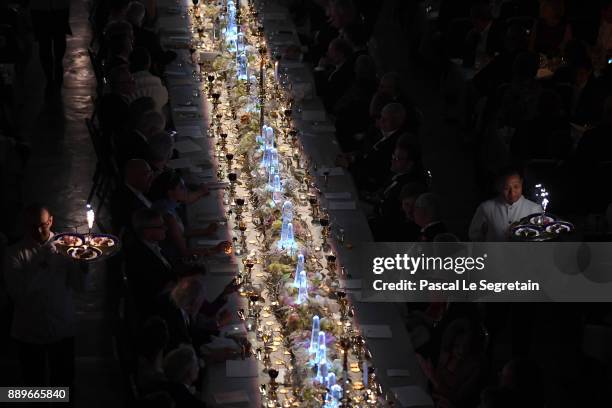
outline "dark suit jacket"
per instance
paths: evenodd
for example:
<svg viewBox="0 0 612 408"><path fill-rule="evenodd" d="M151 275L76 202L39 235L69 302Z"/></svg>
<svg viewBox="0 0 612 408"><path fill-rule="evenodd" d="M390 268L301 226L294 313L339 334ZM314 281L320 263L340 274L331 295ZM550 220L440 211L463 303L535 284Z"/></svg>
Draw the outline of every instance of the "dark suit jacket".
<svg viewBox="0 0 612 408"><path fill-rule="evenodd" d="M175 402L175 408L205 408L206 406L203 401L197 398L197 396L191 393L183 384L169 382L164 384L162 388L170 395Z"/></svg>
<svg viewBox="0 0 612 408"><path fill-rule="evenodd" d="M325 108L328 112L333 111L333 108L336 103L345 93L350 87L354 78L354 67L352 59L348 58L337 70L330 72L317 72L315 77L318 95L322 97Z"/></svg>
<svg viewBox="0 0 612 408"><path fill-rule="evenodd" d="M612 124L602 124L594 128L585 132L578 143L575 154L575 158L580 164L580 166L591 166L603 161L612 161Z"/></svg>
<svg viewBox="0 0 612 408"><path fill-rule="evenodd" d="M568 122L561 117L551 116L539 116L533 119L523 122L518 126L515 134L511 142L511 149L514 159L521 161L527 161L533 159L566 159L572 147L572 141L570 135L570 127Z"/></svg>
<svg viewBox="0 0 612 408"><path fill-rule="evenodd" d="M131 229L131 219L134 212L147 206L124 184L120 184L111 197L110 206L111 218L113 227L117 232L123 228Z"/></svg>
<svg viewBox="0 0 612 408"><path fill-rule="evenodd" d="M110 142L110 138L119 133L122 133L126 122L127 122L129 105L122 96L114 93L107 93L100 100L100 123L103 134Z"/></svg>
<svg viewBox="0 0 612 408"><path fill-rule="evenodd" d="M572 122L583 125L584 124L593 124L599 122L602 116L604 100L609 94L600 80L591 75L587 83L578 97L573 103L575 107L572 117Z"/></svg>
<svg viewBox="0 0 612 408"><path fill-rule="evenodd" d="M487 55L492 56L503 50L504 46L505 24L499 21L493 21L488 32L485 47ZM464 65L473 66L475 58L476 49L482 35L482 34L473 29L467 33L464 44L463 56L464 60Z"/></svg>
<svg viewBox="0 0 612 408"><path fill-rule="evenodd" d="M397 130L390 135L387 139L382 140L382 134L378 131L380 143L376 143L357 159L350 169L359 188L371 191L377 191L383 183L390 178L391 174L390 168L391 162L391 157L395 149L396 144L401 135L404 134L404 130Z"/></svg>
<svg viewBox="0 0 612 408"><path fill-rule="evenodd" d="M429 226L422 230L420 236L420 240L426 242L433 242L434 238L439 234L448 232L444 223L440 221L433 224Z"/></svg>
<svg viewBox="0 0 612 408"><path fill-rule="evenodd" d="M115 139L115 153L118 165L122 169L127 161L131 159L144 159L150 162L151 154L148 142L141 134L134 130L128 133L118 135Z"/></svg>
<svg viewBox="0 0 612 408"><path fill-rule="evenodd" d="M403 187L410 182L417 182L426 185L426 180L425 175L420 164L415 164L414 168L409 172L396 177L389 180L381 191L381 200L377 207L377 213L382 217L394 220L400 220L404 217L401 209L400 194Z"/></svg>
<svg viewBox="0 0 612 408"><path fill-rule="evenodd" d="M172 300L167 295L160 299L156 313L166 321L170 338L168 344L168 351L178 347L181 343L192 344L197 352L201 345L210 341L210 336L214 334L218 336L219 332L216 327L197 327L190 323L188 325L181 311ZM226 304L226 300L221 296L211 303L205 302L201 310L204 315L213 316Z"/></svg>
<svg viewBox="0 0 612 408"><path fill-rule="evenodd" d="M137 27L133 26L134 38L134 47L144 47L149 51L153 64L161 68L173 60L177 56L173 52L165 51L162 47L158 35L154 32L141 27Z"/></svg>
<svg viewBox="0 0 612 408"><path fill-rule="evenodd" d="M505 83L510 83L512 79L512 67L518 53L519 52L502 52L494 58L474 76L472 82L480 95L485 96L492 96L500 86Z"/></svg>
<svg viewBox="0 0 612 408"><path fill-rule="evenodd" d="M164 295L164 291L169 283L177 282L177 276L175 271L164 263L155 253L140 240L135 240L130 246L125 249L125 264L130 290L138 307L143 311L149 311L158 309Z"/></svg>

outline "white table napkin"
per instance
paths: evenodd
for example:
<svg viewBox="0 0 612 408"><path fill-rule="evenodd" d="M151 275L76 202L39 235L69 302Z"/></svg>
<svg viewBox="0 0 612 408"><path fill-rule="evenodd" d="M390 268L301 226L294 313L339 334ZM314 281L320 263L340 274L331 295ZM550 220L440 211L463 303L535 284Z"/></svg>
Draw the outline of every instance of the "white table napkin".
<svg viewBox="0 0 612 408"><path fill-rule="evenodd" d="M361 325L361 329L365 337L374 339L378 338L383 339L388 338L392 338L392 334L391 329L388 325Z"/></svg>

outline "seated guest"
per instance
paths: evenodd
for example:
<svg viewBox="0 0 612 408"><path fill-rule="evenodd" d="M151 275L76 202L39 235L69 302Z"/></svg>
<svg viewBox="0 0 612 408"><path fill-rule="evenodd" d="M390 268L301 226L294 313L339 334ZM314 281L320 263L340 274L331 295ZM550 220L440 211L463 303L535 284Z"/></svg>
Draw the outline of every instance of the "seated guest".
<svg viewBox="0 0 612 408"><path fill-rule="evenodd" d="M504 41L504 49L490 61L487 65L477 72L472 81L479 94L483 96L492 96L499 86L512 80L512 66L518 54L526 50L528 41L526 32L524 28L517 24L508 26Z"/></svg>
<svg viewBox="0 0 612 408"><path fill-rule="evenodd" d="M421 123L421 114L415 106L410 101L403 89L402 82L402 77L396 72L388 72L381 77L378 88L371 100L369 109L371 120L376 120L380 119L384 107L391 103L399 103L403 105L406 111L405 129L412 133L417 134Z"/></svg>
<svg viewBox="0 0 612 408"><path fill-rule="evenodd" d="M104 34L100 39L100 43L98 51L98 55L105 61L113 54L110 50L112 41L115 38L121 39L130 38L130 47L132 46L133 38L133 31L130 24L121 18L120 20L115 20L108 23L104 28ZM117 49L121 49L122 41L118 41L113 45Z"/></svg>
<svg viewBox="0 0 612 408"><path fill-rule="evenodd" d="M511 143L511 150L514 158L518 161L525 162L531 159L555 159L559 160L567 158L572 147L572 141L570 135L570 126L568 122L563 116L561 99L558 94L551 90L543 90L538 102L538 113L536 117L519 124Z"/></svg>
<svg viewBox="0 0 612 408"><path fill-rule="evenodd" d="M377 128L363 143L370 143L371 147L365 149L365 153L357 152L352 152L339 155L337 159L337 164L342 167L349 168L354 175L355 181L361 190L373 191L377 190L390 176L391 158L399 137L407 133L403 130L406 119L406 111L402 104L396 103L391 103L386 105L381 114L381 118L377 123ZM416 139L411 141L416 144Z"/></svg>
<svg viewBox="0 0 612 408"><path fill-rule="evenodd" d="M100 38L103 36L105 28L113 21L120 21L124 19L127 8L128 0L110 0L108 1L98 1L93 4L94 9L90 18L94 28L94 37Z"/></svg>
<svg viewBox="0 0 612 408"><path fill-rule="evenodd" d="M199 352L200 346L210 341L210 335L218 335L218 327L226 325L229 318L229 313L220 311L226 305L229 295L237 291L237 286L234 281L230 282L213 302L206 301L206 288L201 274L183 277L172 290L164 302L160 304L160 314L165 320L168 325L170 335L169 347L174 348L182 344L190 344ZM225 349L213 357L223 357ZM214 319L218 316L219 320Z"/></svg>
<svg viewBox="0 0 612 408"><path fill-rule="evenodd" d="M530 52L523 52L518 55L515 60L512 68L513 74L513 78L511 83L502 95L499 96L501 102L498 114L500 125L515 128L522 122L531 119L536 115L539 98L542 90L541 86L536 79L539 64L537 55Z"/></svg>
<svg viewBox="0 0 612 408"><path fill-rule="evenodd" d="M163 386L164 390L168 392L176 404L175 408L205 408L205 404L194 395L195 391L193 384L198 379L200 370L200 365L198 357L192 347L188 346L182 346L168 353L164 360L164 372L168 382Z"/></svg>
<svg viewBox="0 0 612 408"><path fill-rule="evenodd" d="M425 175L420 160L420 151L419 147L412 145L408 137L402 137L398 141L392 156L391 167L392 176L383 188L378 191L375 198L376 202L375 217L371 222L372 230L376 240L381 241L392 237L396 230L396 223L403 218L401 209L400 194L404 185L411 182L415 183L424 183Z"/></svg>
<svg viewBox="0 0 612 408"><path fill-rule="evenodd" d="M131 101L129 105L128 112L128 122L125 127L127 131L131 131L136 127L142 116L147 112L151 111L156 110L156 103L154 99L150 97L141 97Z"/></svg>
<svg viewBox="0 0 612 408"><path fill-rule="evenodd" d="M367 30L363 23L351 23L344 27L342 31L342 36L345 40L349 42L353 50L353 59L355 60L361 56L368 55L368 48L367 43L369 39Z"/></svg>
<svg viewBox="0 0 612 408"><path fill-rule="evenodd" d="M530 49L535 52L546 55L550 57L560 55L566 43L572 39L572 30L570 24L566 21L564 0L540 0L540 15L533 28L530 41Z"/></svg>
<svg viewBox="0 0 612 408"><path fill-rule="evenodd" d="M181 219L177 213L177 209L180 204L190 204L210 193L204 184L198 191L189 192L182 178L176 171L168 170L159 175L154 181L150 191L149 196L153 203L153 207L161 212L168 231L166 239L161 243L163 253L170 259L174 261L181 257L204 255L204 256L225 251L230 243L222 242L213 248L195 247L189 248L186 242L189 238L214 234L216 230L216 224L212 224L205 228L186 230Z"/></svg>
<svg viewBox="0 0 612 408"><path fill-rule="evenodd" d="M606 97L610 94L610 90L605 87L603 81L595 76L592 64L590 57L587 56L581 60L576 62L574 67L572 86L573 84L573 92L569 99L571 100L570 111L570 121L580 125L592 125L598 123L601 119L603 103Z"/></svg>
<svg viewBox="0 0 612 408"><path fill-rule="evenodd" d="M329 45L326 56L319 61L318 71L315 72L315 79L317 87L317 93L323 100L325 107L328 112L332 110L334 105L349 88L353 80L354 76L352 60L352 47L345 39L335 38Z"/></svg>
<svg viewBox="0 0 612 408"><path fill-rule="evenodd" d="M134 79L127 65L122 65L113 69L108 76L109 93L104 94L101 98L100 103L100 126L105 138L109 140L119 134L125 132L125 127L128 117L128 111L129 105L127 101L129 96L134 90Z"/></svg>
<svg viewBox="0 0 612 408"><path fill-rule="evenodd" d="M53 216L47 207L39 204L31 204L25 207L24 220L25 236L22 240L7 249L4 261L4 284L7 292L13 303L13 316L10 335L15 342L17 354L23 378L23 386L53 386L72 387L74 378L74 341L76 330L76 316L73 295L74 290L83 290L83 276L76 264L59 255L51 242L55 234L52 232Z"/></svg>
<svg viewBox="0 0 612 408"><path fill-rule="evenodd" d="M129 66L129 59L133 49L132 39L129 35L125 35L114 35L107 40L107 47L108 45L107 55L104 62L104 72L108 75L114 68L125 65Z"/></svg>
<svg viewBox="0 0 612 408"><path fill-rule="evenodd" d="M478 328L466 318L459 318L448 325L442 336L442 342L437 363L435 365L429 360L419 359L420 366L432 385L432 396L438 406L472 406L472 402L477 395L484 371L483 340Z"/></svg>
<svg viewBox="0 0 612 408"><path fill-rule="evenodd" d="M472 6L470 11L473 27L466 36L464 45L463 60L463 65L469 67L474 66L475 62L479 62L494 56L496 53L500 52L503 46L503 34L504 30L501 23L494 21L491 11L490 3L486 2L478 2Z"/></svg>
<svg viewBox="0 0 612 408"><path fill-rule="evenodd" d="M155 133L163 130L165 126L165 120L162 114L156 111L149 111L144 113L136 123L136 127L129 132L124 134L120 134L116 135L115 140L116 160L121 168L128 160L137 158L144 159L148 161L151 159L151 155L148 138Z"/></svg>
<svg viewBox="0 0 612 408"><path fill-rule="evenodd" d="M521 175L517 170L510 169L501 173L497 183L498 196L494 199L488 200L480 204L473 217L469 229L469 237L471 241L483 242L486 241L505 241L509 240L509 227L514 223L531 214L542 212L541 206L523 197L523 179Z"/></svg>
<svg viewBox="0 0 612 408"><path fill-rule="evenodd" d="M150 314L174 286L177 280L177 275L170 263L162 254L159 243L166 239L166 226L161 214L153 209L141 208L134 213L132 224L136 237L129 247L125 247L125 267L130 291L142 317Z"/></svg>
<svg viewBox="0 0 612 408"><path fill-rule="evenodd" d="M334 105L334 114L336 118L335 124L337 137L343 151L350 151L358 148L358 144L354 137L356 134L365 132L371 124L369 113L369 105L372 97L377 88L376 69L374 60L369 55L362 55L355 61L355 78L352 84L346 92Z"/></svg>
<svg viewBox="0 0 612 408"><path fill-rule="evenodd" d="M414 213L415 203L418 197L427 191L425 185L417 182L409 182L403 186L399 196L401 203L401 207L403 215L403 219L397 226L395 230L395 238L389 241L402 242L415 242L419 240L421 228L415 223Z"/></svg>
<svg viewBox="0 0 612 408"><path fill-rule="evenodd" d="M575 180L570 188L578 197L590 196L588 208L580 200L576 200L576 205L580 211L587 210L591 212L604 210L612 197L608 189L600 188L601 180L609 177L611 171L609 162L612 162L612 97L608 97L605 102L602 120L597 126L584 132L577 145L574 156L570 161L570 173Z"/></svg>
<svg viewBox="0 0 612 408"><path fill-rule="evenodd" d="M161 384L166 381L163 370L163 361L164 351L168 346L170 336L167 325L163 318L156 316L152 316L146 320L140 332L139 350L138 365L136 379L137 385L141 393L145 394L159 389Z"/></svg>
<svg viewBox="0 0 612 408"><path fill-rule="evenodd" d="M586 131L580 139L576 148L575 159L579 167L586 166L590 167L595 164L605 161L612 161L612 96L608 96L605 101L603 110L603 114L601 122L593 128Z"/></svg>
<svg viewBox="0 0 612 408"><path fill-rule="evenodd" d="M341 32L349 25L358 21L358 14L353 0L336 0L329 3L329 21L330 25Z"/></svg>
<svg viewBox="0 0 612 408"><path fill-rule="evenodd" d="M150 73L151 63L151 57L146 48L140 47L136 47L131 55L131 70L133 74L135 82L135 91L130 96L129 103L141 97L151 97L155 102L155 110L161 112L164 107L168 102L168 92L166 88L162 83L160 78Z"/></svg>
<svg viewBox="0 0 612 408"><path fill-rule="evenodd" d="M161 131L153 134L149 139L150 160L150 164L154 173L154 177L156 177L163 172L170 169L166 166L172 156L174 147L174 143L172 137L165 131Z"/></svg>
<svg viewBox="0 0 612 408"><path fill-rule="evenodd" d="M133 28L134 36L134 47L143 47L148 50L153 61L154 71L158 73L163 72L165 66L176 58L176 53L172 51L167 51L162 48L159 37L156 33L142 27L146 11L142 3L135 1L129 2L126 18Z"/></svg>
<svg viewBox="0 0 612 408"><path fill-rule="evenodd" d="M426 242L433 242L438 234L446 233L447 231L446 227L441 218L441 204L440 199L435 193L424 193L417 198L414 205L414 222L421 228L420 233L419 240Z"/></svg>
<svg viewBox="0 0 612 408"><path fill-rule="evenodd" d="M113 230L118 234L123 230L131 227L132 217L135 212L142 208L151 208L151 202L147 199L146 195L151 185L153 173L149 165L145 160L139 159L133 159L126 162L124 169L124 184L118 186L111 198L110 208Z"/></svg>

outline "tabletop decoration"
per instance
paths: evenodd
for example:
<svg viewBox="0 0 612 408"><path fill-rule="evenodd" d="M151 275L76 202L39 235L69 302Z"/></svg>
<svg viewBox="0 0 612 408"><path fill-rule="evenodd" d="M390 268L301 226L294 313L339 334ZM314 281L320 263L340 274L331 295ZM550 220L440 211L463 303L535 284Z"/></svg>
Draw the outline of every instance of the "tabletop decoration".
<svg viewBox="0 0 612 408"><path fill-rule="evenodd" d="M245 304L237 314L245 324L261 369L259 378L261 406L328 407L389 406L382 396L366 343L353 319L353 308L345 291L340 289L338 270L345 271L335 247L344 243L344 236L333 232L336 226L319 202L331 176L323 173L322 191L315 182L318 171L305 155L294 122L293 96L281 64L270 63L278 61L266 41L261 12L253 1L223 0L213 4L198 4L188 13L191 29L198 51L219 54L209 63L199 63L200 72L196 73L207 90L201 97L207 97L212 106L208 131L219 165L217 173L220 182L230 182L222 192L235 245L241 247L238 280L241 284L240 293Z"/></svg>

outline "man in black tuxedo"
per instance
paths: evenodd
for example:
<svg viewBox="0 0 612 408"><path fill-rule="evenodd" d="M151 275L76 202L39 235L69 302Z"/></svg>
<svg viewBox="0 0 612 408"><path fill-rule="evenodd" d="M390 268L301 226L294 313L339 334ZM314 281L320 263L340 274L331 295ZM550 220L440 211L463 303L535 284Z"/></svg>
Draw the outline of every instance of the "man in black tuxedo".
<svg viewBox="0 0 612 408"><path fill-rule="evenodd" d="M375 214L374 218L370 220L370 225L376 241L394 240L397 223L401 221L403 217L400 199L400 194L404 186L409 183L416 183L425 184L425 177L420 160L420 151L419 147L411 144L408 137L403 137L399 139L392 156L391 167L392 175L383 188L378 191L376 195L376 201Z"/></svg>
<svg viewBox="0 0 612 408"><path fill-rule="evenodd" d="M130 245L125 247L125 265L130 291L141 315L146 315L157 308L156 307L177 281L177 275L168 261L162 254L158 243L166 238L166 228L163 218L159 212L148 208L141 208L134 213L132 223L136 237Z"/></svg>
<svg viewBox="0 0 612 408"><path fill-rule="evenodd" d="M447 229L441 218L441 204L440 199L435 193L424 193L419 196L415 202L414 213L415 223L421 227L420 241L429 242L433 242L435 238L439 234L446 233Z"/></svg>
<svg viewBox="0 0 612 408"><path fill-rule="evenodd" d="M365 153L357 152L348 153L339 155L337 159L337 164L350 170L360 190L375 191L391 177L391 167L392 155L400 136L407 134L404 130L406 111L403 105L399 103L390 103L384 107L381 113L381 117L377 123L377 129L370 134L363 143L370 144L370 148L365 148ZM405 136L407 141L417 144L416 137Z"/></svg>
<svg viewBox="0 0 612 408"><path fill-rule="evenodd" d="M332 111L335 104L340 98L349 88L353 81L354 77L354 62L352 58L353 52L351 44L347 41L340 38L335 38L329 45L326 57L322 58L315 72L315 82L318 94L323 100L325 107L328 112Z"/></svg>
<svg viewBox="0 0 612 408"><path fill-rule="evenodd" d="M139 159L132 159L127 161L124 170L124 184L119 186L111 198L111 215L113 230L116 234L120 234L122 230L131 227L132 216L134 212L142 208L151 208L151 203L145 195L148 191L151 185L153 173L149 165L145 160Z"/></svg>
<svg viewBox="0 0 612 408"><path fill-rule="evenodd" d="M176 58L177 54L172 51L163 49L161 45L159 36L154 32L142 27L146 12L145 6L138 2L130 2L129 6L126 13L126 18L132 26L134 35L134 47L145 47L150 52L152 63L152 71L157 74L163 73L165 66Z"/></svg>
<svg viewBox="0 0 612 408"><path fill-rule="evenodd" d="M509 26L506 32L504 43L504 50L497 55L484 67L474 76L472 82L479 96L493 96L494 94L503 83L509 83L512 79L512 68L514 61L519 53L527 50L528 44L528 36L526 30L518 24L514 24Z"/></svg>
<svg viewBox="0 0 612 408"><path fill-rule="evenodd" d="M165 125L165 120L162 114L156 111L148 111L143 113L137 121L134 129L126 133L118 134L115 140L116 158L120 167L123 167L128 160L133 159L142 159L150 161L152 156L148 140L151 135L164 129Z"/></svg>
<svg viewBox="0 0 612 408"><path fill-rule="evenodd" d="M490 6L487 2L480 2L471 6L471 17L473 28L467 33L464 44L463 59L464 66L473 66L476 61L486 56L492 56L501 51L504 45L503 38L505 32L505 28L503 23L493 19Z"/></svg>

